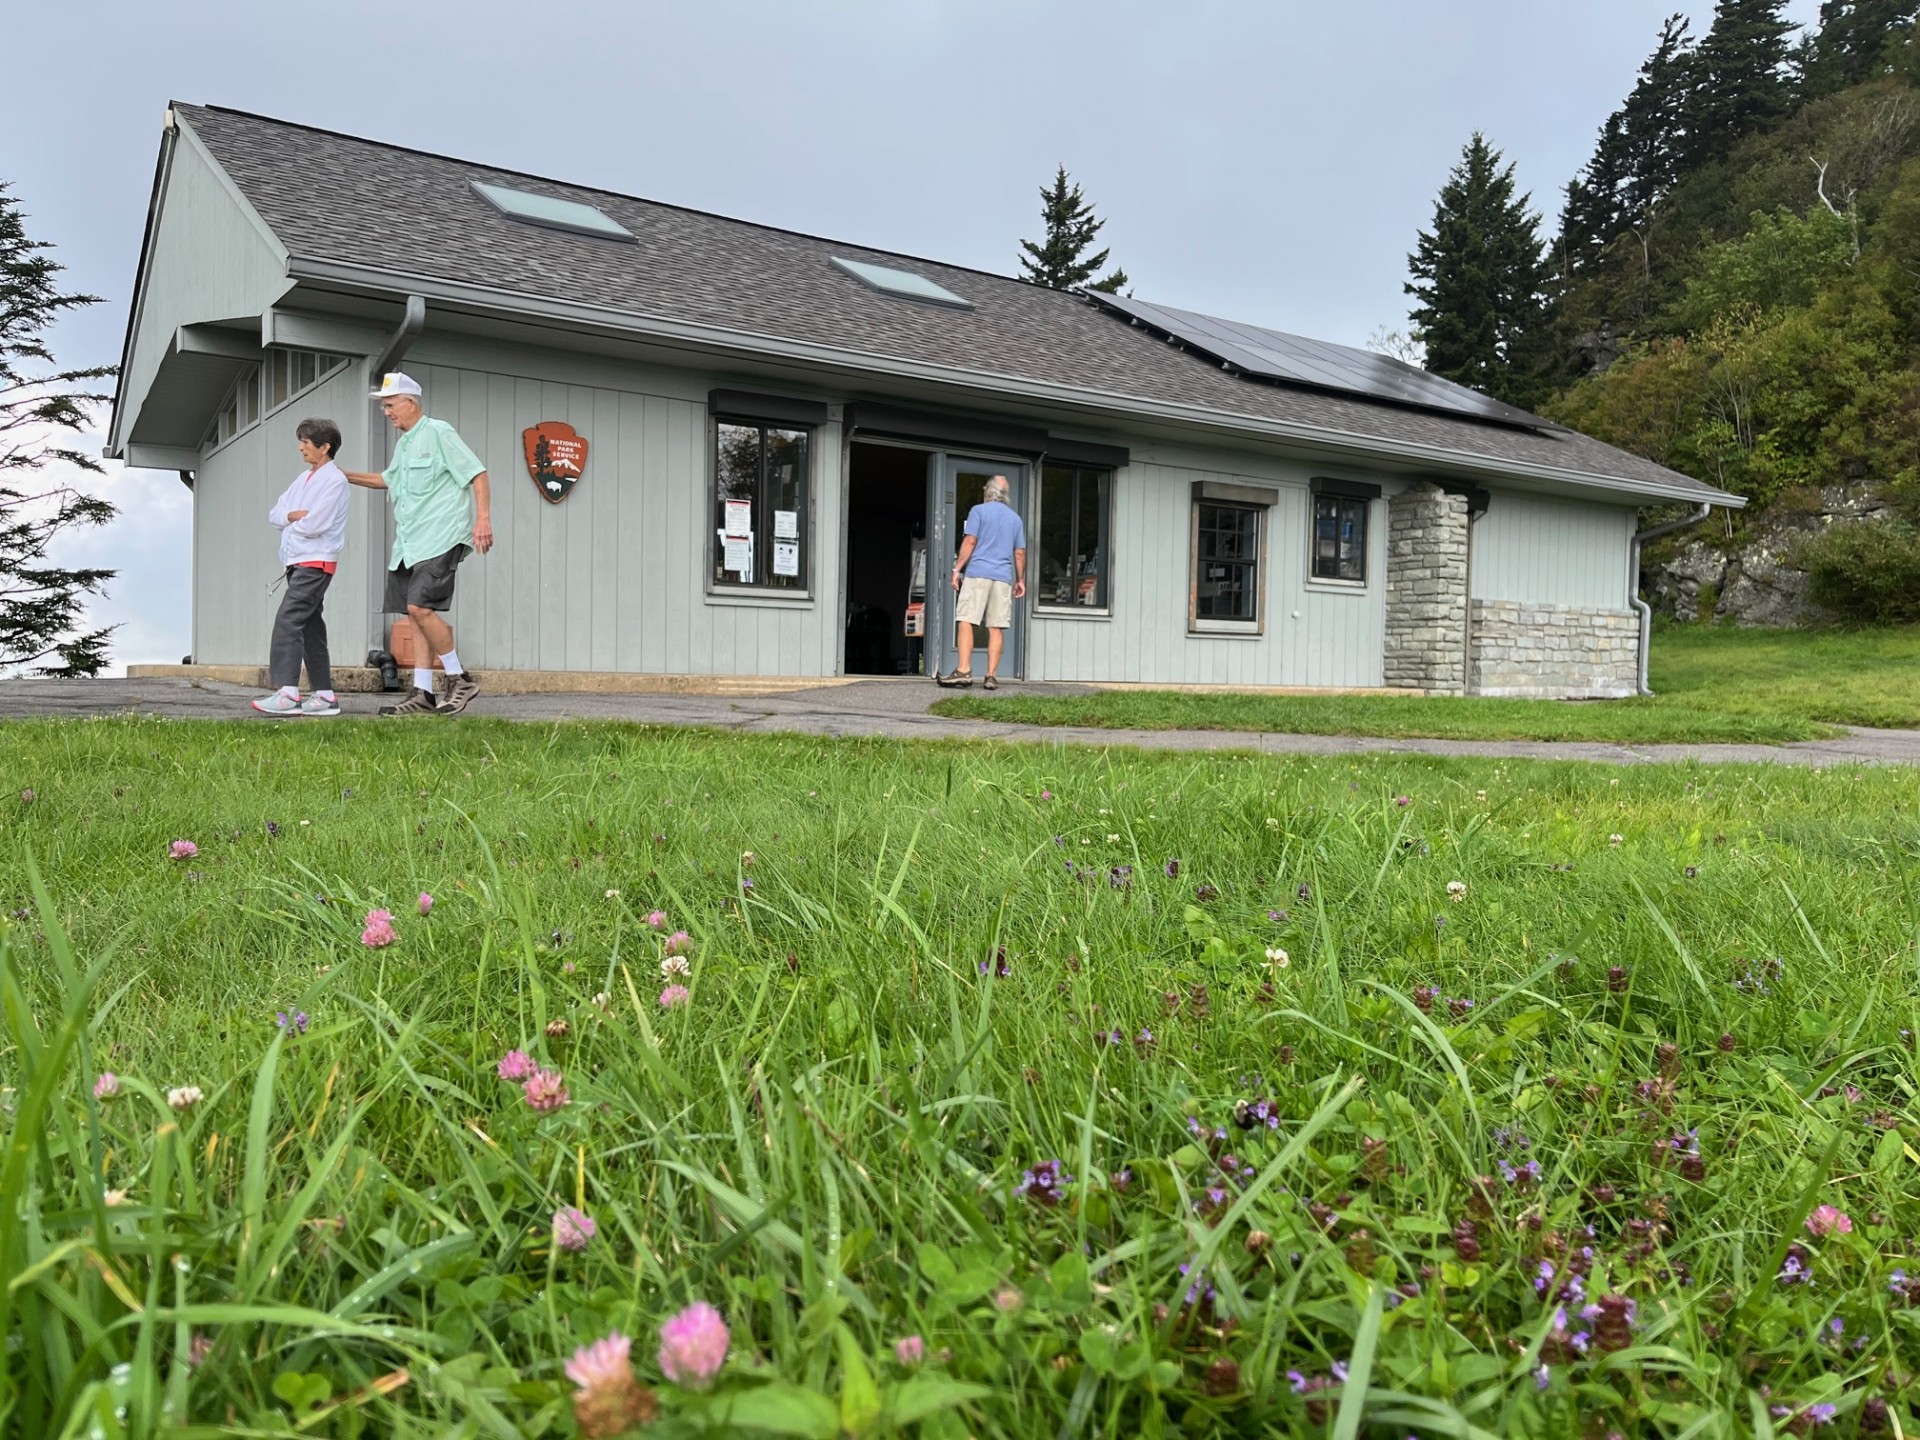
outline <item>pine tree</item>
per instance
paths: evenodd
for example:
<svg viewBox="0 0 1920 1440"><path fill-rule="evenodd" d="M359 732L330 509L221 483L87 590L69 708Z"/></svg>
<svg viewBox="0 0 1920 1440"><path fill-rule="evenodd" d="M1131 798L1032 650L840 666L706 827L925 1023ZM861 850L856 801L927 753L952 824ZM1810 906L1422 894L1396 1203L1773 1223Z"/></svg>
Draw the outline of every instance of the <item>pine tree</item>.
<svg viewBox="0 0 1920 1440"><path fill-rule="evenodd" d="M1091 278L1108 262L1108 248L1088 257L1087 253L1106 221L1095 217L1092 205L1085 200L1080 186L1072 184L1062 164L1051 187L1041 188L1044 239L1040 242L1021 240L1023 279L1056 289L1085 289L1115 294L1129 282L1125 272L1117 267L1097 282Z"/></svg>
<svg viewBox="0 0 1920 1440"><path fill-rule="evenodd" d="M99 473L99 461L57 440L60 432L80 432L87 424L86 406L107 398L74 387L113 374L111 367L62 371L54 369L44 332L62 313L99 302L96 296L62 293L55 284L62 267L45 253L51 246L28 238L18 201L6 182L0 182L0 674L25 668L55 676L91 676L105 666L111 627L86 631L82 610L84 596L101 593L115 572L97 568L65 568L48 563L51 543L69 527L104 525L117 513L110 503L63 483L27 484L26 478L52 464Z"/></svg>
<svg viewBox="0 0 1920 1440"><path fill-rule="evenodd" d="M1568 184L1560 222L1559 257L1565 276L1577 275L1593 264L1621 232L1625 221L1623 195L1628 182L1626 140L1621 113L1617 111L1606 122L1595 150L1581 174Z"/></svg>
<svg viewBox="0 0 1920 1440"><path fill-rule="evenodd" d="M1687 147L1687 126L1696 70L1690 26L1685 16L1676 13L1664 20L1657 45L1640 69L1635 85L1620 110L1627 176L1621 198L1623 211L1632 223L1645 227L1659 204L1678 182Z"/></svg>
<svg viewBox="0 0 1920 1440"><path fill-rule="evenodd" d="M1548 275L1538 231L1539 218L1529 210L1531 196L1515 194L1514 168L1476 131L1440 192L1431 231L1422 231L1408 263L1413 279L1403 288L1419 302L1409 316L1425 349L1427 370L1519 406L1533 403L1544 389L1538 356L1546 327L1545 293Z"/></svg>
<svg viewBox="0 0 1920 1440"><path fill-rule="evenodd" d="M1898 33L1920 20L1920 0L1824 0L1819 9L1817 33L1802 45L1803 97L1814 98L1858 84L1882 71L1888 46Z"/></svg>
<svg viewBox="0 0 1920 1440"><path fill-rule="evenodd" d="M1786 0L1717 0L1713 24L1692 58L1695 80L1687 116L1686 169L1723 159L1740 139L1769 128L1785 116L1794 100L1788 63L1790 38L1799 27L1784 17Z"/></svg>

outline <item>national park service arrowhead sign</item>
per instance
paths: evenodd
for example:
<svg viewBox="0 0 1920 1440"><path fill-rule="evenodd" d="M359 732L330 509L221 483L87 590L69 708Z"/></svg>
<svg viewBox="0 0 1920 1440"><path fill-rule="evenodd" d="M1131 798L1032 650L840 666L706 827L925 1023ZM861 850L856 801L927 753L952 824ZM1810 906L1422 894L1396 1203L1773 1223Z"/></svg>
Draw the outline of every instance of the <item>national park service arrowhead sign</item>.
<svg viewBox="0 0 1920 1440"><path fill-rule="evenodd" d="M565 422L545 421L523 431L523 442L528 469L537 490L547 502L557 504L563 501L583 476L588 456L588 441Z"/></svg>

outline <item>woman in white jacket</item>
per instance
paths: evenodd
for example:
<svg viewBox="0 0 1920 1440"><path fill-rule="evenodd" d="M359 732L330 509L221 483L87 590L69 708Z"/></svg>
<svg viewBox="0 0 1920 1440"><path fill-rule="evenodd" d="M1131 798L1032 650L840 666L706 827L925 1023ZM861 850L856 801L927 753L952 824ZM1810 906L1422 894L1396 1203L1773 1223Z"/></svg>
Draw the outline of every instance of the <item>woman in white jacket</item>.
<svg viewBox="0 0 1920 1440"><path fill-rule="evenodd" d="M285 588L273 627L270 654L270 680L276 691L251 702L255 710L275 716L329 716L341 713L332 685L323 603L343 547L348 517L348 480L333 460L342 441L340 429L330 420L302 420L296 431L298 450L309 468L290 485L271 509L268 522L280 530L279 559L285 573ZM311 692L303 699L298 685L304 661Z"/></svg>

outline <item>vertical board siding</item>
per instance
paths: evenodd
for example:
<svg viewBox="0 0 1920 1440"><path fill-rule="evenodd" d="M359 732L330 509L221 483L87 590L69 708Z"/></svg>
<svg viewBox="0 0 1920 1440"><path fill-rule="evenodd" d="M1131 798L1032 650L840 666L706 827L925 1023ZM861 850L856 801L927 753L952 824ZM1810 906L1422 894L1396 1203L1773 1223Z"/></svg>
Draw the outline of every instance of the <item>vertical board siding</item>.
<svg viewBox="0 0 1920 1440"><path fill-rule="evenodd" d="M1618 610L1627 606L1629 545L1637 513L1632 507L1559 498L1514 491L1493 491L1488 511L1473 525L1471 598Z"/></svg>
<svg viewBox="0 0 1920 1440"><path fill-rule="evenodd" d="M1369 529L1369 579L1364 589L1330 588L1307 583L1310 500L1305 473L1279 466L1263 473L1135 461L1116 475L1109 593L1112 615L1106 619L1032 617L1030 678L1048 680L1294 686L1379 686L1382 682L1384 631L1385 501L1375 501ZM1265 514L1265 632L1257 638L1189 634L1187 626L1190 579L1192 483L1198 481L1278 486L1277 501Z"/></svg>
<svg viewBox="0 0 1920 1440"><path fill-rule="evenodd" d="M264 664L268 658L271 624L281 595L267 590L278 575L278 533L267 521L268 510L284 488L304 469L295 445L295 426L306 417L332 417L343 433L342 460L350 468L366 439L361 367L350 365L324 383L285 404L205 459L195 474L193 505L193 655L197 663ZM356 579L365 564L365 491L351 490L348 531L338 576L329 589L325 610L335 663L356 664L364 657L358 646L366 624L365 592Z"/></svg>
<svg viewBox="0 0 1920 1440"><path fill-rule="evenodd" d="M463 661L478 669L787 675L832 674L839 664L839 628L822 619L830 603L711 604L706 593L711 478L705 404L608 385L503 374L440 362L458 343L444 340L407 368L423 385L428 413L453 423L489 470L495 538L493 551L464 561L449 617ZM521 431L544 420L566 421L590 441L586 475L559 505L547 502L536 489L526 467ZM839 427L825 425L815 436L812 585L837 584Z"/></svg>

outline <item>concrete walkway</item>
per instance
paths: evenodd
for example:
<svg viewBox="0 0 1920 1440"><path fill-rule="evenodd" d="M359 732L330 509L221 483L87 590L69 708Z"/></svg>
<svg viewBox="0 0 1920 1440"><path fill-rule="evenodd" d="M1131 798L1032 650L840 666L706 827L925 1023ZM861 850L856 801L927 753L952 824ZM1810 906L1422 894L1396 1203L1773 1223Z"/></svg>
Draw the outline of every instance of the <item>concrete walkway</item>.
<svg viewBox="0 0 1920 1440"><path fill-rule="evenodd" d="M1393 739L1202 730L1144 731L1073 727L1042 727L935 717L926 712L942 693L925 680L883 679L764 696L551 694L481 697L467 713L524 721L595 720L709 727L743 733L795 733L821 736L1003 741L1048 745L1118 746L1181 751L1225 750L1308 755L1398 754L1587 761L1625 765L1685 761L1811 765L1920 764L1920 731L1854 730L1844 738L1782 745L1724 744L1630 746L1612 743ZM74 681L36 679L0 681L0 719L140 714L172 718L223 719L266 725L331 723L314 719L283 721L257 715L246 707L255 691L233 684L170 678ZM346 716L369 716L398 696L342 695ZM1046 694L1086 693L1083 686L1045 686ZM422 717L394 723L443 724L460 722ZM1004 694L1043 688L1009 684Z"/></svg>

